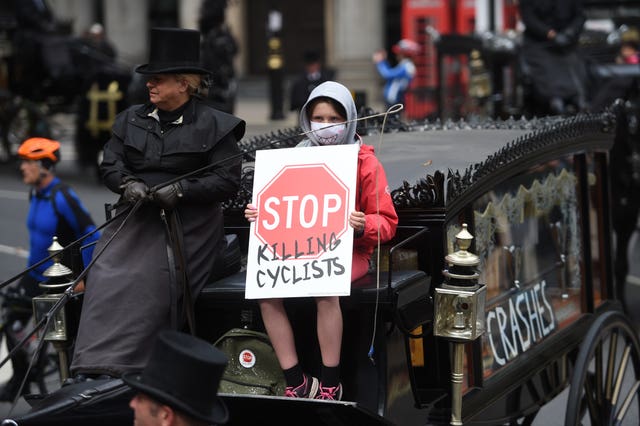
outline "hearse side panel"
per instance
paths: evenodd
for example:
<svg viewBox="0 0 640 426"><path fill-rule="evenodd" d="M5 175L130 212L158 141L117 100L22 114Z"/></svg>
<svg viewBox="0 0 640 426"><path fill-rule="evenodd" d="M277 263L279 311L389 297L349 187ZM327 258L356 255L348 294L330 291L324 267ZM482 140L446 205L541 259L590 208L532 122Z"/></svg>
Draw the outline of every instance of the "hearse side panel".
<svg viewBox="0 0 640 426"><path fill-rule="evenodd" d="M466 359L467 389L463 404L464 422L496 421L533 410L566 385L566 360L564 356L579 346L581 331L589 321L584 316L598 305L617 307L615 303L605 303L611 283L610 244L608 205L607 154L612 137L601 135L581 137L569 144L575 152L569 152L566 145L557 151L548 148L546 156L537 151L537 156L519 162L517 167L506 166L481 180L475 188L454 202L458 210L447 212L446 241L451 245L462 222L470 223L470 233L475 236L473 250L481 259L481 282L487 283L487 334L468 347ZM537 377L547 377L543 394L533 383L541 380ZM452 252L456 249L450 245L446 251ZM554 350L548 351L553 342Z"/></svg>

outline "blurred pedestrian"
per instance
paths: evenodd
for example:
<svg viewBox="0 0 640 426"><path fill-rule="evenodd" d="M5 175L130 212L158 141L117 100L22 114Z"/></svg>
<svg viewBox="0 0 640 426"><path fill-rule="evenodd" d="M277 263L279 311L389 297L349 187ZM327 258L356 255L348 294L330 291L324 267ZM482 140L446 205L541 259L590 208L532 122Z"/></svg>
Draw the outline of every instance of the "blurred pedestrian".
<svg viewBox="0 0 640 426"><path fill-rule="evenodd" d="M619 52L616 58L616 63L623 64L630 64L634 65L640 63L640 34L635 27L631 27L622 32L620 38L621 39L620 44Z"/></svg>
<svg viewBox="0 0 640 426"><path fill-rule="evenodd" d="M290 98L290 110L300 112L301 108L306 102L311 92L320 84L326 81L335 80L336 74L335 70L324 66L319 51L310 49L305 51L303 55L304 69L294 80L291 87Z"/></svg>
<svg viewBox="0 0 640 426"><path fill-rule="evenodd" d="M613 74L595 81L594 85L596 90L590 102L589 110L593 112L599 112L612 105L616 99L630 100L638 98L638 77L639 51L640 35L636 28L628 28L620 34L620 45L618 53L615 59L615 63L620 66L612 67ZM619 69L619 74L615 72Z"/></svg>
<svg viewBox="0 0 640 426"><path fill-rule="evenodd" d="M202 36L202 59L203 67L211 72L208 99L216 109L230 114L234 112L237 93L237 80L233 61L238 52L238 44L225 22L225 14L228 0L204 0L201 7L199 25Z"/></svg>
<svg viewBox="0 0 640 426"><path fill-rule="evenodd" d="M10 74L11 91L34 100L42 97L40 86L50 73L45 67L44 54L44 48L49 39L56 39L55 35L58 30L58 21L45 0L13 0L13 6L17 25L13 33L12 46L13 57L9 64L12 68Z"/></svg>
<svg viewBox="0 0 640 426"><path fill-rule="evenodd" d="M203 78L208 72L200 62L200 32L193 30L174 28L155 28L150 31L150 61L135 70L146 76L149 99L145 104L132 106L118 114L112 128L112 136L106 144L100 169L106 186L120 196L118 213L134 206L139 207L126 221L122 230L117 231L127 216L122 215L108 224L97 247L105 250L88 274L79 327L71 368L72 383L103 376L120 376L126 372L141 370L148 361L153 342L160 331L168 329L178 330L192 323L195 299L209 279L226 246L221 203L235 195L240 185L241 161L238 142L244 135L245 121L217 110L203 99L206 94Z"/></svg>
<svg viewBox="0 0 640 426"><path fill-rule="evenodd" d="M9 351L22 339L17 336L22 333L32 316L31 299L42 292L38 284L46 281L45 270L54 263L50 260L34 267L37 263L50 256L48 249L56 236L63 248L97 228L88 211L83 205L75 192L55 175L55 166L60 160L60 143L46 138L31 138L24 141L18 151L23 182L31 187L29 198L29 211L27 219L27 227L29 231L29 256L28 260L29 272L23 275L15 290L10 294L11 303L5 307L5 324L3 329ZM0 401L13 401L18 394L20 386L29 366L29 355L25 347L12 357L13 375L0 392ZM78 245L72 250L65 250L62 262L67 267L86 267L91 260L93 249L92 243L98 240L100 234L96 232L83 240L81 246L89 245L81 254ZM35 377L32 373L22 393L28 391L30 381Z"/></svg>
<svg viewBox="0 0 640 426"><path fill-rule="evenodd" d="M102 56L95 59L101 62L111 62L115 60L116 56L116 52L115 48L106 35L103 25L99 23L93 23L84 33L81 39L84 44L93 50L90 54Z"/></svg>
<svg viewBox="0 0 640 426"><path fill-rule="evenodd" d="M587 76L586 64L577 51L579 37L586 19L581 0L521 0L519 5L522 21L525 27L522 50L522 59L527 68L527 75L531 79L534 99L548 111L554 114L566 114L570 104L576 111L583 111L588 108L586 88Z"/></svg>
<svg viewBox="0 0 640 426"><path fill-rule="evenodd" d="M220 381L228 362L226 355L211 344L197 337L175 331L164 331L159 334L148 362L141 373L136 372L123 375L124 382L138 392L129 403L134 412L134 424L140 426L203 426L213 424L220 425L226 423L229 417L228 409L217 393Z"/></svg>
<svg viewBox="0 0 640 426"><path fill-rule="evenodd" d="M405 95L416 73L416 68L412 58L419 54L420 50L420 45L414 41L409 39L402 39L392 47L392 52L396 55L397 63L393 68L388 61L386 51L382 50L378 51L373 54L373 60L380 75L385 79L385 83L383 93L383 97L387 108L398 103L405 104Z"/></svg>
<svg viewBox="0 0 640 426"><path fill-rule="evenodd" d="M14 7L16 18L20 30L31 30L40 33L51 33L56 31L58 26L56 18L45 0L13 0Z"/></svg>

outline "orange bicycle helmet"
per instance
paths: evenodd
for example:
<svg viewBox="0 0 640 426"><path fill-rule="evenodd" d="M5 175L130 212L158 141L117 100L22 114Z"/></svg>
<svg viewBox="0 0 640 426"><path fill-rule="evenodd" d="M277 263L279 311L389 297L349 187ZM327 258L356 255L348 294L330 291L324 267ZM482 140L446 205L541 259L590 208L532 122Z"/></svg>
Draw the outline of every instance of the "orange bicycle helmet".
<svg viewBox="0 0 640 426"><path fill-rule="evenodd" d="M18 156L23 159L30 160L48 160L56 164L60 159L59 149L60 151L60 143L57 141L40 137L34 137L26 140L22 143L18 150Z"/></svg>

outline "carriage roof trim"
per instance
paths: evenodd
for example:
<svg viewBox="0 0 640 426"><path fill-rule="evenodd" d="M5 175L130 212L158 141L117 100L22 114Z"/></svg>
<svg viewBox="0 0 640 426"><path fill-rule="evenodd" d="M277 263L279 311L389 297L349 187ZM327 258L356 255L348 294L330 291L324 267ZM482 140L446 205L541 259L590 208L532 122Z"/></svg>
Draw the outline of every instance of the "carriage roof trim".
<svg viewBox="0 0 640 426"><path fill-rule="evenodd" d="M519 137L531 132L531 130L517 129L445 129L445 130L401 132L384 135L380 144L380 135L371 135L363 137L364 142L375 147L377 156L384 165L390 188L394 189L400 187L404 181L414 183L428 174L432 174L438 170L444 173L449 170L458 170L463 171L471 165L485 160L488 156Z"/></svg>
<svg viewBox="0 0 640 426"><path fill-rule="evenodd" d="M384 166L391 190L416 191L426 176L434 176L439 173L447 177L448 181L443 183L447 190L446 202L448 210L457 210L460 196L469 193L472 187L477 194L478 187L490 180L509 178L505 174L511 167L515 167L514 173L542 161L546 161L563 153L579 151L587 148L610 149L611 135L604 138L598 136L612 132L614 126L613 110L598 114L584 114L569 118L555 117L527 120L485 121L481 127L462 122L448 122L443 125L414 125L401 132L384 135L381 144L379 134L364 136L365 143L376 146L377 154ZM397 205L401 208L409 205Z"/></svg>
<svg viewBox="0 0 640 426"><path fill-rule="evenodd" d="M598 114L583 114L569 118L554 116L528 119L484 120L477 122L460 120L443 122L425 120L408 123L395 120L387 124L384 134L380 135L381 121L365 121L366 126L357 129L364 142L375 147L377 156L383 165L396 207L441 208L446 205L448 212L454 212L465 202L462 196L487 181L486 177L505 179L503 172L511 166L522 167L531 162L530 154L535 152L539 161L541 152L549 159L562 153L575 150L586 142L582 136L587 135L590 143L608 149L610 144L593 136L609 132L614 128L615 104L610 111ZM300 127L284 129L241 141L240 145L247 154L245 176L250 179L256 150L294 147L303 137ZM245 191L225 207L233 209L241 208L250 201L251 182L247 181Z"/></svg>

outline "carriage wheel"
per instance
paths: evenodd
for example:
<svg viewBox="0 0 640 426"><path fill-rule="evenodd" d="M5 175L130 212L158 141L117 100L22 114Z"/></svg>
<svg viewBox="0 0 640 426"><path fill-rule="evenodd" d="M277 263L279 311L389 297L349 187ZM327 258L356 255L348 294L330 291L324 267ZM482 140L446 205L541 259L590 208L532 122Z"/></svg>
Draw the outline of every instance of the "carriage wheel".
<svg viewBox="0 0 640 426"><path fill-rule="evenodd" d="M633 403L640 409L639 389L640 385L640 346L637 334L629 320L621 312L611 311L600 316L595 320L584 339L576 361L570 387L565 420L565 426L575 426L584 424L599 425L620 425L628 415Z"/></svg>

